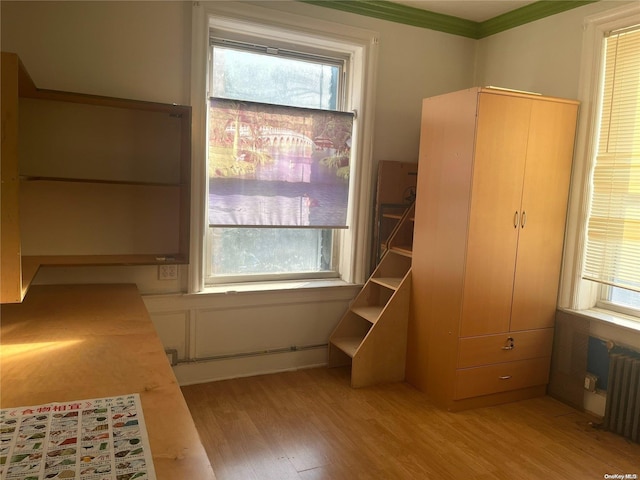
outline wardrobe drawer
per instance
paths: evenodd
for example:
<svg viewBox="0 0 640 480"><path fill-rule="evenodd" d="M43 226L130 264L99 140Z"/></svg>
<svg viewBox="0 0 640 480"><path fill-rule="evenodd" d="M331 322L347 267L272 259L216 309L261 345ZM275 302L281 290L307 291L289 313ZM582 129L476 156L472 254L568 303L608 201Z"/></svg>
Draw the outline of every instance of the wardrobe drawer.
<svg viewBox="0 0 640 480"><path fill-rule="evenodd" d="M526 360L456 370L455 399L460 399L485 395L534 386L543 385L548 383L550 363L551 357L546 357Z"/></svg>
<svg viewBox="0 0 640 480"><path fill-rule="evenodd" d="M458 368L463 368L542 357L551 356L554 328L524 331L510 332L502 334L460 338L458 349Z"/></svg>

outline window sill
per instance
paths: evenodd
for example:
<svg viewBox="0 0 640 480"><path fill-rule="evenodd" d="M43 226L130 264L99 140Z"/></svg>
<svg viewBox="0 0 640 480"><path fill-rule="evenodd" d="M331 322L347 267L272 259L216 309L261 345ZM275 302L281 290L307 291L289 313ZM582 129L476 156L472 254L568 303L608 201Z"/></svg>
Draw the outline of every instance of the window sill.
<svg viewBox="0 0 640 480"><path fill-rule="evenodd" d="M281 306L307 304L319 305L339 303L345 305L352 301L363 286L335 279L319 280L278 281L244 284L228 284L205 288L201 292L191 293L161 294L144 295L143 298L149 310L155 312L179 311L192 309L219 310L246 308L260 308L277 305Z"/></svg>
<svg viewBox="0 0 640 480"><path fill-rule="evenodd" d="M593 307L595 308L583 310L568 309L564 308L560 310L592 320L609 325L611 325L635 332L640 332L640 319L620 313Z"/></svg>
<svg viewBox="0 0 640 480"><path fill-rule="evenodd" d="M244 293L267 292L306 289L319 289L340 287L361 288L363 285L350 283L337 279L318 279L316 280L298 280L278 281L262 282L234 283L211 286L206 286L202 291L192 294L197 296L211 294L227 294Z"/></svg>

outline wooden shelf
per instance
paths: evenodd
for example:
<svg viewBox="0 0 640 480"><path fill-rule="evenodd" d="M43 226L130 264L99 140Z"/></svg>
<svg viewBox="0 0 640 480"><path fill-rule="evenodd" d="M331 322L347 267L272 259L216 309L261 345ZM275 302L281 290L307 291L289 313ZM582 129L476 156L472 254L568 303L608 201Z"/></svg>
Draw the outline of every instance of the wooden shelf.
<svg viewBox="0 0 640 480"><path fill-rule="evenodd" d="M352 311L361 317L367 320L373 324L375 324L384 308L385 307L376 305L372 306L352 308Z"/></svg>
<svg viewBox="0 0 640 480"><path fill-rule="evenodd" d="M412 256L412 247L410 246L392 246L391 251L410 257Z"/></svg>
<svg viewBox="0 0 640 480"><path fill-rule="evenodd" d="M156 187L171 187L178 188L184 185L183 184L177 183L153 182L122 180L96 179L90 178L51 177L44 176L21 175L19 180L29 182L56 182L79 183L88 183L112 185L126 185L133 186Z"/></svg>
<svg viewBox="0 0 640 480"><path fill-rule="evenodd" d="M402 278L398 277L371 277L371 281L388 288L395 290L397 289L402 281Z"/></svg>
<svg viewBox="0 0 640 480"><path fill-rule="evenodd" d="M360 346L364 338L358 337L344 337L342 338L336 338L332 340L332 344L334 345L350 357L353 358L357 350Z"/></svg>
<svg viewBox="0 0 640 480"><path fill-rule="evenodd" d="M45 89L41 89L36 86L26 69L18 57L14 54L3 52L4 55L11 55L16 59L15 63L17 70L19 97L65 102L87 104L107 107L129 109L134 108L138 110L157 112L165 112L173 116L180 117L184 115L190 116L191 108L187 106L118 98L79 93Z"/></svg>
<svg viewBox="0 0 640 480"><path fill-rule="evenodd" d="M22 89L20 95L25 98L85 104L107 107L127 109L133 109L154 112L164 112L176 118L182 118L183 115L190 115L190 107L176 104L167 104L109 97L71 92L59 91L43 89L36 89L36 91L23 94Z"/></svg>
<svg viewBox="0 0 640 480"><path fill-rule="evenodd" d="M37 264L41 266L102 266L106 265L121 266L144 265L156 265L179 264L185 263L185 258L179 254L161 255L135 254L129 255L59 255L37 256L27 256L23 257L23 263L26 259L30 264Z"/></svg>
<svg viewBox="0 0 640 480"><path fill-rule="evenodd" d="M40 265L57 266L147 265L186 264L189 260L191 157L191 107L167 103L159 103L49 90L38 89L16 54L2 52L1 110L3 131L1 164L2 182L1 198L2 221L0 303L16 303L22 301Z"/></svg>

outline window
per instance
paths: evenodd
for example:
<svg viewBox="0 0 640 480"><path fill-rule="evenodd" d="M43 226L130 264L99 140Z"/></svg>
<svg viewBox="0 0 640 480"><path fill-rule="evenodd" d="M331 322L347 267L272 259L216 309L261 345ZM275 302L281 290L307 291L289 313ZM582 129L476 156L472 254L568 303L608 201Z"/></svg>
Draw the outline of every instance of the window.
<svg viewBox="0 0 640 480"><path fill-rule="evenodd" d="M209 250L207 275L212 283L260 279L289 274L298 277L337 276L333 259L333 230L318 228L292 228L292 224L305 226L319 204L333 203L334 197L348 192L349 154L336 157L345 164L325 167L326 160L337 156L335 129L325 128L311 139L307 125L318 116L323 127L328 123L320 111L300 118L287 114L287 109L280 109L275 114L273 105L330 110L338 110L345 61L266 46L212 39L211 66L211 96L215 99L233 99L256 102L243 109L241 104L211 100L208 161L209 177ZM312 189L313 179L320 175L344 187L339 193L326 195L308 193L319 189ZM238 226L224 226L220 213L244 211L244 215L230 223ZM231 146L225 150L237 150L234 156L219 152L226 139ZM228 127L222 135L214 135L213 123ZM352 132L346 129L345 141L350 141ZM247 145L237 146L238 142L244 140ZM251 189L244 187L247 183L254 185ZM262 221L255 216L270 217ZM237 119L232 118L235 109ZM235 127L237 131L227 132Z"/></svg>
<svg viewBox="0 0 640 480"><path fill-rule="evenodd" d="M565 269L572 273L565 272L564 288L560 298L560 306L581 310L597 307L613 314L622 313L640 320L640 219L640 8L636 5L630 5L587 19L581 84L582 112L576 164L574 170L574 197L569 219L568 242L565 254ZM583 165L579 158L587 159Z"/></svg>
<svg viewBox="0 0 640 480"><path fill-rule="evenodd" d="M368 181L372 173L370 142L365 141L372 130L373 81L371 62L375 60L375 36L370 32L274 11L257 6L213 2L202 5L197 2L194 6L194 35L192 63L192 99L194 114L194 198L198 196L192 219L193 242L192 247L192 265L202 265L201 269L190 269L189 292L202 291L207 284L317 278L339 278L349 283L363 282L368 270L368 241L371 220L368 215L358 215L359 205L369 208L372 191ZM277 142L304 142L310 139L326 170L332 170L332 178L341 180L346 199L341 225L312 222L280 225L256 224L222 224L216 219L213 223L209 199L220 190L212 186L209 163L211 146L208 140L211 126L210 106L224 101L237 102L250 110L264 105L348 115L353 125L343 144L335 133L325 140L311 131L304 140L290 132L278 138ZM246 132L253 127L244 121L238 122L239 142L232 169L244 168L253 162L258 170L261 160L241 146ZM321 210L315 207L326 204L310 195L302 197L300 210L304 214ZM258 142L262 145L275 140L262 135ZM297 162L291 161L292 171L298 167ZM233 122L224 128L237 128ZM206 34L206 47L201 43Z"/></svg>
<svg viewBox="0 0 640 480"><path fill-rule="evenodd" d="M592 198L587 230L587 244L584 274L585 278L601 283L600 305L608 308L640 311L640 25L610 32L604 40L603 79L600 100L600 114L595 163L592 179Z"/></svg>

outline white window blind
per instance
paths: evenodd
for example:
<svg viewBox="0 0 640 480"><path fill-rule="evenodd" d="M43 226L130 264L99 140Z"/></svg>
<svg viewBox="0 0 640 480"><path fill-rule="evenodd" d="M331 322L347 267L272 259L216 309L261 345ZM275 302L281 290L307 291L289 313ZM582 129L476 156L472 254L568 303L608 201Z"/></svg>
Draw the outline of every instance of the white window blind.
<svg viewBox="0 0 640 480"><path fill-rule="evenodd" d="M611 33L605 41L604 76L601 101L601 117L592 183L593 193L590 213L588 221L586 259L583 275L585 279L640 292L640 25Z"/></svg>

